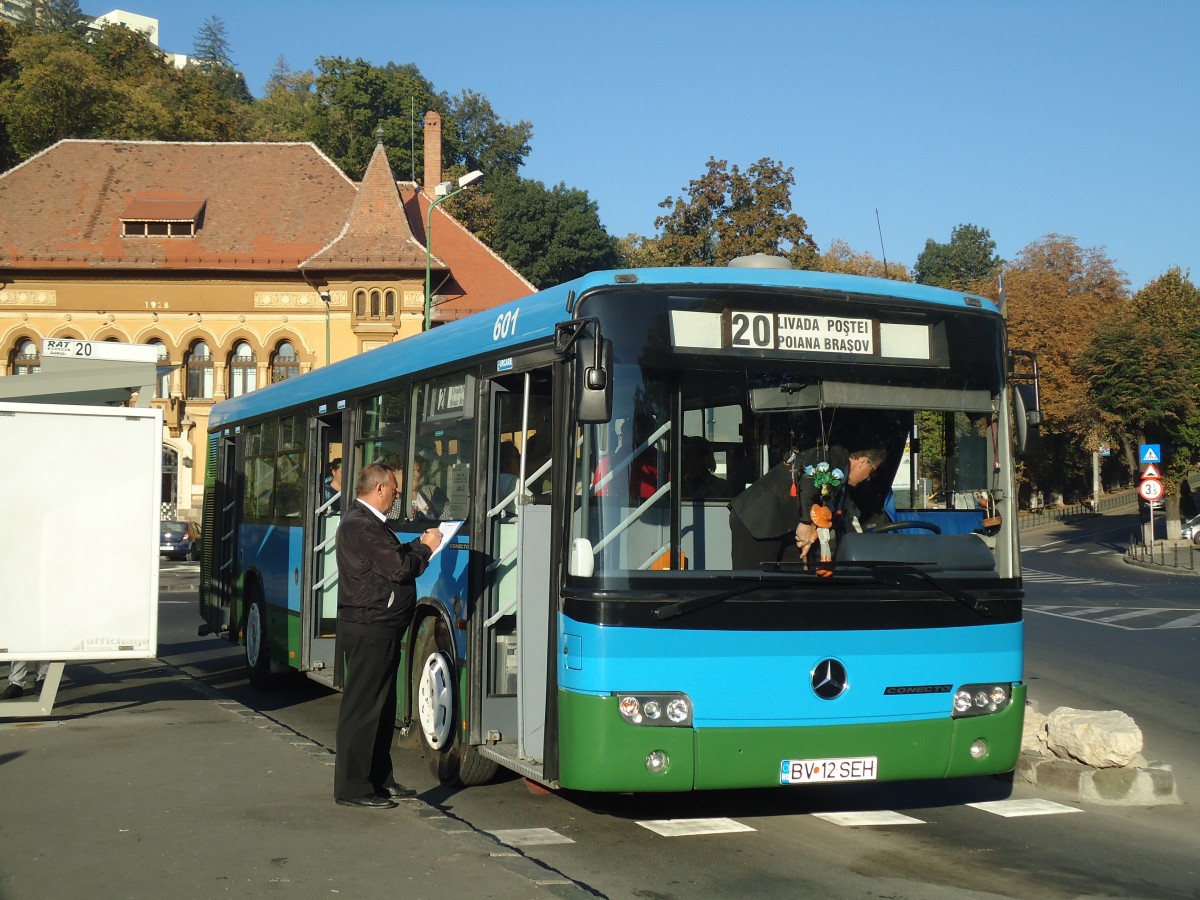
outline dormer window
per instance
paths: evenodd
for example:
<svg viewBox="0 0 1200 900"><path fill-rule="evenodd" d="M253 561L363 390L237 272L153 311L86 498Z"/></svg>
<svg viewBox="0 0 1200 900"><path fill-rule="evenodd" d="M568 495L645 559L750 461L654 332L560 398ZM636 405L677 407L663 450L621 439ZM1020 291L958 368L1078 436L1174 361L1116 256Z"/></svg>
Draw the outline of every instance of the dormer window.
<svg viewBox="0 0 1200 900"><path fill-rule="evenodd" d="M123 237L151 237L184 238L194 237L202 226L206 200L199 198L186 199L136 199L130 203L120 217Z"/></svg>

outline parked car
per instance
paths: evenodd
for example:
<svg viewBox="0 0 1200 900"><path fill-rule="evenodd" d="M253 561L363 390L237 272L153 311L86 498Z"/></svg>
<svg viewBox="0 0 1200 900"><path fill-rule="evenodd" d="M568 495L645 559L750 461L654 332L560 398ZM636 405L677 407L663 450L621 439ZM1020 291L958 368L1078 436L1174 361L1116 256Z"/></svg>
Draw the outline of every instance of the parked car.
<svg viewBox="0 0 1200 900"><path fill-rule="evenodd" d="M1200 545L1200 514L1190 519L1184 521L1182 525L1182 538L1186 540L1190 540L1195 544Z"/></svg>
<svg viewBox="0 0 1200 900"><path fill-rule="evenodd" d="M161 521L160 526L160 553L172 559L181 560L187 558L197 561L200 557L200 527L197 523L180 521Z"/></svg>

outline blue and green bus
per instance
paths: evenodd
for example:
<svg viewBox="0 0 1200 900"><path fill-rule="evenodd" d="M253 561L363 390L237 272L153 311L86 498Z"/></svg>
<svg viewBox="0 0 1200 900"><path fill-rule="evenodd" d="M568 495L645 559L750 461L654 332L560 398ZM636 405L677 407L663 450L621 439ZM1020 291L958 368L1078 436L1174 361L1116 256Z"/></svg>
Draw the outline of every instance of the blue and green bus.
<svg viewBox="0 0 1200 900"><path fill-rule="evenodd" d="M214 406L210 422L200 605L206 628L242 645L254 684L290 668L339 688L335 536L344 498L328 482L329 463L339 458L347 487L366 463L383 458L403 470L405 482L389 519L405 541L438 520L452 535L417 584L419 601L401 672L401 726L412 726L432 769L444 783L479 784L503 766L548 786L591 791L671 791L970 776L1012 771L1021 740L1024 701L1022 596L1013 461L1037 434L1036 374L1027 356L1008 349L1003 311L986 298L902 282L793 270L770 258L751 257L720 268L634 269L596 273ZM872 526L852 520L825 563L741 546L730 503L801 449L852 445L868 430L887 453L868 483L887 518Z"/></svg>

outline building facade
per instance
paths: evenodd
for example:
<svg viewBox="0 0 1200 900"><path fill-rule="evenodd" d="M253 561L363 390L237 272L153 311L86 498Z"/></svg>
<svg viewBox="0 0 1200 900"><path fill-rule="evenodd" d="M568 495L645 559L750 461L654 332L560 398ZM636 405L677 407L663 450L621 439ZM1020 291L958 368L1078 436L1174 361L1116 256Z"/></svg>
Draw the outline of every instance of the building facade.
<svg viewBox="0 0 1200 900"><path fill-rule="evenodd" d="M435 185L441 180L440 119L433 113L426 117L427 188L395 181L382 144L377 146L361 184L353 182L312 144L61 141L0 176L0 353L6 378L37 371L43 339L68 338L154 345L161 364L154 403L164 409L164 515L196 515L200 507L208 413L215 402L409 336L423 329L426 265L425 224ZM532 286L438 206L433 212L434 245L428 258L438 302L434 322L482 310L532 292Z"/></svg>

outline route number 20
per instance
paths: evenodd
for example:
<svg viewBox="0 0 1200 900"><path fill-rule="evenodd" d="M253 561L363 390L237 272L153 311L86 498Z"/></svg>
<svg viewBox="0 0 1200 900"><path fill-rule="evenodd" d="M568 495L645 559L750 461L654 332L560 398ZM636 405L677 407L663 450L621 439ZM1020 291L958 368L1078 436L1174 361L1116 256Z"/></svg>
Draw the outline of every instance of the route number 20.
<svg viewBox="0 0 1200 900"><path fill-rule="evenodd" d="M773 314L734 312L731 316L731 346L762 349L773 349L775 345L774 318Z"/></svg>
<svg viewBox="0 0 1200 900"><path fill-rule="evenodd" d="M493 329L493 340L496 341L506 339L511 335L515 335L519 308L505 312L496 319Z"/></svg>

